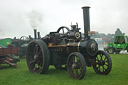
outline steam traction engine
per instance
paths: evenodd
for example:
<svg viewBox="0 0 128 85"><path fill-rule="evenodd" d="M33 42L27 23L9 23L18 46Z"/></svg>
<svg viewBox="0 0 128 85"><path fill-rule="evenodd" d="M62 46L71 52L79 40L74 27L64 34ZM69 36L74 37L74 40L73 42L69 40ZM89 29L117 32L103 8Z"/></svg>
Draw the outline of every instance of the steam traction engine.
<svg viewBox="0 0 128 85"><path fill-rule="evenodd" d="M67 27L63 26L59 28L56 32L51 32L47 35L41 39L36 39L30 42L27 49L26 58L28 67L30 71L31 72L43 74L46 73L49 67L49 65L54 65L56 69L67 69L71 77L75 78L76 79L81 79L85 76L86 70L86 66L91 67L91 65L96 73L105 75L109 73L111 70L112 66L112 62L110 57L109 54L104 51L98 50L98 45L95 40L91 39L90 38L89 33L94 33L90 31L90 27L89 10L90 7L82 7L83 11L84 19L84 37L83 39L82 34L83 33L79 32L80 28L78 28L78 24L74 25L71 25L71 30Z"/></svg>

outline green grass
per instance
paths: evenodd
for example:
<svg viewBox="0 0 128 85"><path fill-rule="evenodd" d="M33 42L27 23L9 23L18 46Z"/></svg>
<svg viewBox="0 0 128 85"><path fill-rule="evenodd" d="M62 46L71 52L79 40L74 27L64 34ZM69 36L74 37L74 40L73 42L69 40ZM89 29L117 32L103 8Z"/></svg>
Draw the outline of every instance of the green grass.
<svg viewBox="0 0 128 85"><path fill-rule="evenodd" d="M50 66L50 67L47 74L38 74L29 72L26 64L26 60L25 59L21 59L19 63L18 61L18 68L16 69L5 64L3 64L1 65L0 74L0 85L128 85L128 55L124 54L113 54L111 55L110 55L112 59L112 69L110 73L111 74L105 75L101 75L97 74L94 72L92 67L87 67L86 76L81 80L77 80L70 77L67 71L61 70L57 70L52 66Z"/></svg>

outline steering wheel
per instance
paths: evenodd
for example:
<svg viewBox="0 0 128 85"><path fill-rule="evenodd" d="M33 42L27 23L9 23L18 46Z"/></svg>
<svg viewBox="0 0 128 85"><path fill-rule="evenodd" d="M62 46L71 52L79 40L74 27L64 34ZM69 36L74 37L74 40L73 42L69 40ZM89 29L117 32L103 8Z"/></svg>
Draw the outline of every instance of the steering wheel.
<svg viewBox="0 0 128 85"><path fill-rule="evenodd" d="M65 34L64 29L64 27L67 31L66 35L67 34L71 31L70 30L69 28L65 26L61 26L57 31L59 33L63 35ZM62 33L59 32L62 30Z"/></svg>

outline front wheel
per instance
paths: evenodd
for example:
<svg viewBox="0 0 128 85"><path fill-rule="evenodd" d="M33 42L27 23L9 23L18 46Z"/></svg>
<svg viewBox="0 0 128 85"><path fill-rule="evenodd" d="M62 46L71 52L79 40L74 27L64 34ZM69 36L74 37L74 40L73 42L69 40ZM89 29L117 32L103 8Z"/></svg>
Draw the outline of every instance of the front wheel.
<svg viewBox="0 0 128 85"><path fill-rule="evenodd" d="M81 79L85 76L86 70L86 63L84 58L83 55L77 52L74 52L70 54L67 60L67 69L71 77L72 77L76 79Z"/></svg>
<svg viewBox="0 0 128 85"><path fill-rule="evenodd" d="M93 66L94 71L98 74L106 75L111 71L112 65L111 56L110 58L109 54L104 51L98 51L95 59L95 64Z"/></svg>
<svg viewBox="0 0 128 85"><path fill-rule="evenodd" d="M110 47L110 49L109 47L107 51L109 54L113 54L114 52L114 48Z"/></svg>

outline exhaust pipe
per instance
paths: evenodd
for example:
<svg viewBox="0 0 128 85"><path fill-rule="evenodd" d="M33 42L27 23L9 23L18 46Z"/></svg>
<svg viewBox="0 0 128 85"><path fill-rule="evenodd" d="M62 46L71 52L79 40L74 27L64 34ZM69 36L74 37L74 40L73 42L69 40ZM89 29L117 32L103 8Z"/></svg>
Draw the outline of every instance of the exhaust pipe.
<svg viewBox="0 0 128 85"><path fill-rule="evenodd" d="M84 25L84 32L85 38L89 38L88 33L90 30L90 22L89 9L91 7L88 6L84 6L86 7L82 7L83 11L83 15Z"/></svg>
<svg viewBox="0 0 128 85"><path fill-rule="evenodd" d="M37 32L38 34L38 39L40 39L41 38L40 33L41 32Z"/></svg>
<svg viewBox="0 0 128 85"><path fill-rule="evenodd" d="M34 29L34 38L37 39L37 29Z"/></svg>

